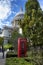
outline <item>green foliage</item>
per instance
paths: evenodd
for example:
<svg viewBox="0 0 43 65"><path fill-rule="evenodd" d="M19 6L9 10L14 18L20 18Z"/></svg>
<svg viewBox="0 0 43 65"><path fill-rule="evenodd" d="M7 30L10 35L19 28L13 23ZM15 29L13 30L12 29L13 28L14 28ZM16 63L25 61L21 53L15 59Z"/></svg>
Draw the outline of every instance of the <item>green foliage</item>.
<svg viewBox="0 0 43 65"><path fill-rule="evenodd" d="M4 49L8 49L12 47L12 45L10 44L5 44L4 47Z"/></svg>
<svg viewBox="0 0 43 65"><path fill-rule="evenodd" d="M40 6L37 0L29 0L26 2L25 9L27 15L31 15L32 11L32 9L35 9L37 13L38 8L40 8Z"/></svg>
<svg viewBox="0 0 43 65"><path fill-rule="evenodd" d="M18 37L22 37L22 35L18 33L18 30L13 30L12 35L13 40L14 39Z"/></svg>
<svg viewBox="0 0 43 65"><path fill-rule="evenodd" d="M18 33L18 30L16 29L14 29L11 36L10 41L10 42L14 48L16 54L18 47L17 49L18 42L18 38L22 37L22 35Z"/></svg>
<svg viewBox="0 0 43 65"><path fill-rule="evenodd" d="M6 58L17 57L17 56L13 51L9 51L8 53L7 51Z"/></svg>
<svg viewBox="0 0 43 65"><path fill-rule="evenodd" d="M18 33L18 31L17 30L13 30L10 41L10 43L12 43L20 37L22 37L22 35ZM16 42L15 41L15 43L16 43Z"/></svg>
<svg viewBox="0 0 43 65"><path fill-rule="evenodd" d="M12 32L12 36L10 40L12 40L9 42L12 42L12 45L17 45L18 41L18 38L23 36L17 32L19 31L15 30Z"/></svg>
<svg viewBox="0 0 43 65"><path fill-rule="evenodd" d="M0 45L4 44L3 43L3 39L4 38L0 37Z"/></svg>
<svg viewBox="0 0 43 65"><path fill-rule="evenodd" d="M24 19L20 22L22 23L19 22L21 27L23 31L24 36L29 39L30 43L33 42L31 43L35 45L39 44L43 44L43 33L42 35L43 31L43 13L41 9L38 1L36 0L28 0L26 3L25 8L25 12Z"/></svg>
<svg viewBox="0 0 43 65"><path fill-rule="evenodd" d="M7 58L6 60L6 64L4 65L36 65L32 62L28 62L24 60L26 59L22 58Z"/></svg>

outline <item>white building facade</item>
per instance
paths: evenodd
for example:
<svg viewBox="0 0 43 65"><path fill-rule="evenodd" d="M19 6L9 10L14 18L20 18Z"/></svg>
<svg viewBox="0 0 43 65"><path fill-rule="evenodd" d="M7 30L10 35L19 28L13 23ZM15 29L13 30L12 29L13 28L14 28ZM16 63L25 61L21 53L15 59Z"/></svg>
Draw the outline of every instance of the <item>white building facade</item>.
<svg viewBox="0 0 43 65"><path fill-rule="evenodd" d="M0 34L0 37L3 37L4 39L4 44L8 43L9 38L11 37L11 31L12 33L13 29L17 29L17 30L21 35L22 33L22 28L20 28L19 24L18 24L20 19L21 21L24 17L24 13L21 7L20 12L17 13L14 18L11 24L12 24L12 27L8 26L4 26L2 32L2 34Z"/></svg>
<svg viewBox="0 0 43 65"><path fill-rule="evenodd" d="M20 12L17 13L14 18L12 22L13 29L14 28L16 28L21 35L22 33L22 28L20 28L19 22L21 22L20 19L21 21L24 17L24 13L22 8L21 7Z"/></svg>
<svg viewBox="0 0 43 65"><path fill-rule="evenodd" d="M4 39L4 44L8 43L9 38L11 37L11 33L13 29L13 28L8 26L4 26L3 29L2 34L1 32L0 37L3 37Z"/></svg>

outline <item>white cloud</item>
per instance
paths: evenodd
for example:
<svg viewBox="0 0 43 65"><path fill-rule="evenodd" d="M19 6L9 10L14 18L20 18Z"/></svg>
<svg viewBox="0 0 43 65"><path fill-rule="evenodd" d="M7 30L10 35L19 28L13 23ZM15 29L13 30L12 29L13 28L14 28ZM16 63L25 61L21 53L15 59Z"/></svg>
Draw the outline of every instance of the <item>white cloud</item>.
<svg viewBox="0 0 43 65"><path fill-rule="evenodd" d="M41 5L42 11L43 9L43 5Z"/></svg>
<svg viewBox="0 0 43 65"><path fill-rule="evenodd" d="M11 1L15 1L16 2L18 0L9 0Z"/></svg>
<svg viewBox="0 0 43 65"><path fill-rule="evenodd" d="M2 28L2 26L6 24L7 25L9 25L8 21L7 23L1 22L8 17L11 13L11 2L10 1L12 0L0 0L0 28Z"/></svg>
<svg viewBox="0 0 43 65"><path fill-rule="evenodd" d="M19 6L17 4L13 4L17 7Z"/></svg>
<svg viewBox="0 0 43 65"><path fill-rule="evenodd" d="M5 26L12 26L10 22L8 21L4 23L1 22L1 27L0 28L4 27Z"/></svg>
<svg viewBox="0 0 43 65"><path fill-rule="evenodd" d="M1 29L4 24L1 19L0 22L0 27Z"/></svg>
<svg viewBox="0 0 43 65"><path fill-rule="evenodd" d="M4 23L0 20L0 27L1 29L4 25L11 26L11 23L8 21Z"/></svg>
<svg viewBox="0 0 43 65"><path fill-rule="evenodd" d="M16 14L17 12L12 11L13 14Z"/></svg>
<svg viewBox="0 0 43 65"><path fill-rule="evenodd" d="M0 20L0 28L2 28L2 22Z"/></svg>
<svg viewBox="0 0 43 65"><path fill-rule="evenodd" d="M40 4L40 6L42 9L43 11L43 0L38 0Z"/></svg>
<svg viewBox="0 0 43 65"><path fill-rule="evenodd" d="M9 0L1 0L0 3L0 19L3 20L5 19L10 15L11 11L11 5Z"/></svg>
<svg viewBox="0 0 43 65"><path fill-rule="evenodd" d="M8 21L4 24L2 25L9 25L10 23Z"/></svg>
<svg viewBox="0 0 43 65"><path fill-rule="evenodd" d="M4 25L11 26L11 24L8 20Z"/></svg>
<svg viewBox="0 0 43 65"><path fill-rule="evenodd" d="M28 1L26 0L20 0L23 1Z"/></svg>

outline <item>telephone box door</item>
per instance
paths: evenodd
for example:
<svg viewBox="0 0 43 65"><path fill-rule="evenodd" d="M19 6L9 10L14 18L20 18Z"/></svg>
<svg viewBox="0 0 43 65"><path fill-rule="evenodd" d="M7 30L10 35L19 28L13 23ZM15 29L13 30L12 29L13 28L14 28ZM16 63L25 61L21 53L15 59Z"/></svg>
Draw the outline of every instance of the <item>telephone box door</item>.
<svg viewBox="0 0 43 65"><path fill-rule="evenodd" d="M25 39L19 38L18 41L18 57L25 57L26 56L27 46L27 40Z"/></svg>

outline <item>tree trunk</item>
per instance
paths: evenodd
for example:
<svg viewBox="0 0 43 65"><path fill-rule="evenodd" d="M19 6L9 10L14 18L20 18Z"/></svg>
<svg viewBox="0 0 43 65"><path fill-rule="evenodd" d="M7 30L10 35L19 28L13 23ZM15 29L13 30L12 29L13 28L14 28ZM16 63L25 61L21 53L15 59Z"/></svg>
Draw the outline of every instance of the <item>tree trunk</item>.
<svg viewBox="0 0 43 65"><path fill-rule="evenodd" d="M4 49L2 44L2 50L3 56L2 56L4 59Z"/></svg>

